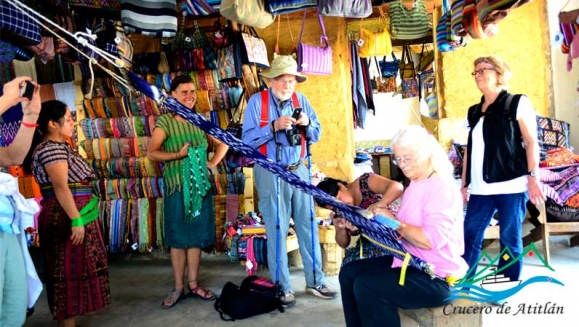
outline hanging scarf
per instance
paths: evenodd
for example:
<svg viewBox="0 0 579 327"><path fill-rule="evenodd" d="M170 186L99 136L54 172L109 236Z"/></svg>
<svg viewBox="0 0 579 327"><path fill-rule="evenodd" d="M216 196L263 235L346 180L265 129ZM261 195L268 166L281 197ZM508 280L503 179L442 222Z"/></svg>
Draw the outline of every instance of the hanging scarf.
<svg viewBox="0 0 579 327"><path fill-rule="evenodd" d="M156 212L155 216L156 228L156 236L157 244L158 248L164 250L164 221L163 217L164 211L164 199L162 198L157 198L156 201Z"/></svg>
<svg viewBox="0 0 579 327"><path fill-rule="evenodd" d="M138 247L140 253L147 253L150 247L149 240L150 242L149 233L149 199L145 198L139 198L138 201L138 208L139 238L139 243Z"/></svg>
<svg viewBox="0 0 579 327"><path fill-rule="evenodd" d="M201 212L203 199L211 188L211 184L209 183L206 165L207 155L206 147L202 146L188 147L188 155L183 161L183 193L185 209L185 220L190 222L195 220L199 217Z"/></svg>

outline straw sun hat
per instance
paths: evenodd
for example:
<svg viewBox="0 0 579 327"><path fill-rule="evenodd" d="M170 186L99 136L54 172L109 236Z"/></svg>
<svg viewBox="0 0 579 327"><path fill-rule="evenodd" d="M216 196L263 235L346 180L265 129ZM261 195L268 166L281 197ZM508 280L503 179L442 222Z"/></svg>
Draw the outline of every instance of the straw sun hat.
<svg viewBox="0 0 579 327"><path fill-rule="evenodd" d="M266 72L262 72L261 75L267 78L275 78L282 75L287 74L296 76L296 79L299 84L307 80L307 77L303 75L297 71L298 66L296 61L294 60L292 56L286 55L281 55L273 59L271 65L270 69Z"/></svg>

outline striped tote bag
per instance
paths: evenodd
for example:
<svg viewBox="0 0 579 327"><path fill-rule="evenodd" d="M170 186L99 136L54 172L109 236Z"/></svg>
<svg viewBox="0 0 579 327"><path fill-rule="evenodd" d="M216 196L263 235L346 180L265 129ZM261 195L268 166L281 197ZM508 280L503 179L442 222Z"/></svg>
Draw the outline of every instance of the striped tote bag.
<svg viewBox="0 0 579 327"><path fill-rule="evenodd" d="M423 0L417 0L413 8L409 9L400 1L391 3L390 6L391 34L393 38L406 40L413 39L418 39L427 35L429 30L428 16L425 4Z"/></svg>
<svg viewBox="0 0 579 327"><path fill-rule="evenodd" d="M175 1L165 0L120 0L121 4L121 21L125 31L129 33L134 33L141 34L153 37L165 38L174 37L177 32L177 6Z"/></svg>

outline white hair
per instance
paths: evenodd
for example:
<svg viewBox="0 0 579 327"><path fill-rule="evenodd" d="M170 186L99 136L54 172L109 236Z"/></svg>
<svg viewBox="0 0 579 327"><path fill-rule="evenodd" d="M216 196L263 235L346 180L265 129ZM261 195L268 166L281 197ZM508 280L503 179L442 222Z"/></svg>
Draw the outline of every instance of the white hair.
<svg viewBox="0 0 579 327"><path fill-rule="evenodd" d="M431 166L440 176L445 175L453 176L454 169L444 149L436 139L424 128L417 125L410 125L401 129L394 137L391 141L391 146L392 150L396 146L402 147L413 150L420 158L430 159Z"/></svg>

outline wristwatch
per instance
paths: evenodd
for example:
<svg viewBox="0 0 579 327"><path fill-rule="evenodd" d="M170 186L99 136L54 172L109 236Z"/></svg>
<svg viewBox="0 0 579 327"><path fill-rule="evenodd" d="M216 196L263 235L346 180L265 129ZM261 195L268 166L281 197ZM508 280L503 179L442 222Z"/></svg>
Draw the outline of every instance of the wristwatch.
<svg viewBox="0 0 579 327"><path fill-rule="evenodd" d="M532 171L527 172L527 176L528 175L532 177L535 177L536 179L537 175L536 173L533 169Z"/></svg>

